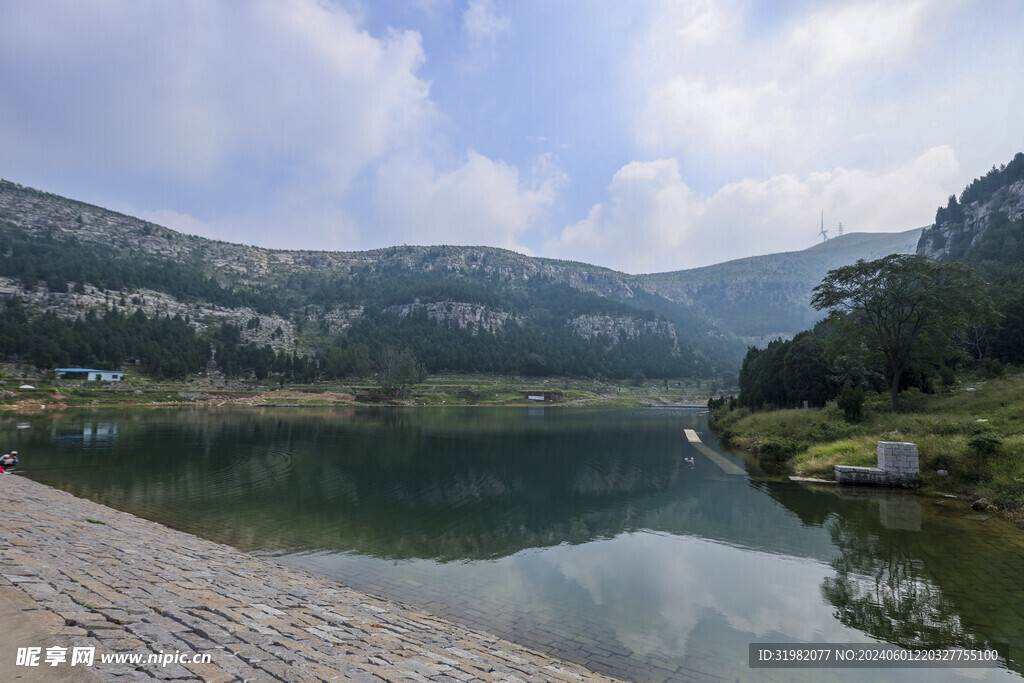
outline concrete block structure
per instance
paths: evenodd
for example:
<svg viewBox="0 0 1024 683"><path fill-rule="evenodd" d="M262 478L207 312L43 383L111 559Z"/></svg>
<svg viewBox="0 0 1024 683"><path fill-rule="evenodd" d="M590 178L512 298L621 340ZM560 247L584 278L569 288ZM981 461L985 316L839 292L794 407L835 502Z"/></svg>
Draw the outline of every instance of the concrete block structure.
<svg viewBox="0 0 1024 683"><path fill-rule="evenodd" d="M919 456L916 444L905 442L878 442L877 449L878 467L891 475L898 481L913 481L919 472Z"/></svg>
<svg viewBox="0 0 1024 683"><path fill-rule="evenodd" d="M919 456L916 444L905 442L889 442L879 441L877 447L877 467L835 466L834 471L836 481L841 484L849 484L889 486L914 482L919 471Z"/></svg>

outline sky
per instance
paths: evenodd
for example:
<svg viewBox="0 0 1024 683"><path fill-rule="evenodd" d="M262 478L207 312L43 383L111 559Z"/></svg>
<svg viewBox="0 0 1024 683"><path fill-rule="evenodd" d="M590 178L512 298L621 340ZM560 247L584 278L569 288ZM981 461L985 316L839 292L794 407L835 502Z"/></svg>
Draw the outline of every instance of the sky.
<svg viewBox="0 0 1024 683"><path fill-rule="evenodd" d="M895 232L928 225L947 197L1024 149L1024 39L1024 4L1016 0L793 0L559 0L200 0L0 0L0 177L206 237L281 249L361 250L400 244L486 245L639 273L679 270L759 254L802 249L819 242L821 222L834 236L841 221L846 232Z"/></svg>

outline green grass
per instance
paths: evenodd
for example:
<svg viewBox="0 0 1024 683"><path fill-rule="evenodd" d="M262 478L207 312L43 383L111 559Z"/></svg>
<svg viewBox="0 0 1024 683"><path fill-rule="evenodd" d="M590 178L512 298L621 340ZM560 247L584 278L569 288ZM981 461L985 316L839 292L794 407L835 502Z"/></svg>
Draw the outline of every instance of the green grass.
<svg viewBox="0 0 1024 683"><path fill-rule="evenodd" d="M450 406L484 405L507 406L538 405L524 395L530 391L560 391L564 397L556 404L570 406L637 406L670 404L702 405L707 399L708 383L693 380L649 381L640 386L632 386L628 380L604 380L564 377L532 377L489 375L436 375L415 386L404 398L392 399L381 396L371 378L310 385L293 384L282 387L270 379L261 382L196 378L178 382L132 377L124 383L97 383L77 381L33 381L36 390L12 390L10 396L0 396L0 409L9 410L20 400L29 398L72 407L120 406L190 403L197 405L215 404L228 398L266 394L265 402L304 405L327 405L337 403L337 397L325 396L325 392L354 394L357 403ZM181 392L208 396L194 401L182 396ZM275 391L279 387L289 392L275 398Z"/></svg>
<svg viewBox="0 0 1024 683"><path fill-rule="evenodd" d="M864 420L849 424L833 403L821 409L760 412L717 410L714 419L715 429L733 445L755 451L780 442L799 445L799 449L790 454L789 466L794 474L832 479L834 464L875 466L877 441L908 441L918 444L922 482L926 489L968 497L982 497L1019 519L1024 519L1024 376L1016 374L993 380L964 374L956 384L932 395L913 390L901 394L901 409L894 412L887 395L872 396L866 401Z"/></svg>
<svg viewBox="0 0 1024 683"><path fill-rule="evenodd" d="M814 445L794 457L791 462L794 472L800 476L832 479L834 465L875 466L877 461L876 448L876 441L868 437L859 437L850 439Z"/></svg>

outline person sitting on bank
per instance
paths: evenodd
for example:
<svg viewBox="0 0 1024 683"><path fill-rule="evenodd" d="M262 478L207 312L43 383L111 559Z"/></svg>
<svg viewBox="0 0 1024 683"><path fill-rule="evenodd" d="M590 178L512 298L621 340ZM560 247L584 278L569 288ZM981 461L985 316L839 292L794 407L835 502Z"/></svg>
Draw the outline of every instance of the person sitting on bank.
<svg viewBox="0 0 1024 683"><path fill-rule="evenodd" d="M19 460L17 451L12 451L0 457L0 465L6 470L12 469L17 465Z"/></svg>

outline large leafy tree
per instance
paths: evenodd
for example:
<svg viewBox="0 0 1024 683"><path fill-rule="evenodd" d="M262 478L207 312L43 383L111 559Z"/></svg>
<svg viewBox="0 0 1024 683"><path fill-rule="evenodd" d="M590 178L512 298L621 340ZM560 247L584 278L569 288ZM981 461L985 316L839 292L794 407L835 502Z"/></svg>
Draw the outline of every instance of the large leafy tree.
<svg viewBox="0 0 1024 683"><path fill-rule="evenodd" d="M839 333L868 351L880 355L891 373L890 393L894 408L898 408L898 392L902 375L913 366L935 365L948 357L956 334L971 325L990 319L994 313L983 282L964 264L940 264L915 255L891 255L871 262L860 260L855 264L831 270L814 290L812 305L819 310L828 309L836 322Z"/></svg>

